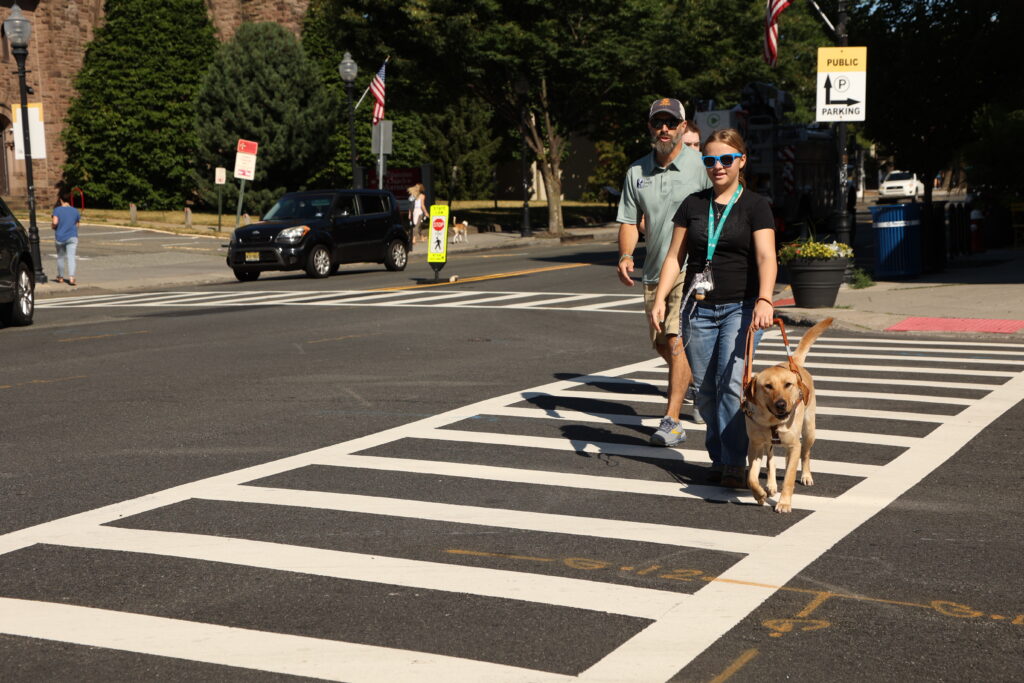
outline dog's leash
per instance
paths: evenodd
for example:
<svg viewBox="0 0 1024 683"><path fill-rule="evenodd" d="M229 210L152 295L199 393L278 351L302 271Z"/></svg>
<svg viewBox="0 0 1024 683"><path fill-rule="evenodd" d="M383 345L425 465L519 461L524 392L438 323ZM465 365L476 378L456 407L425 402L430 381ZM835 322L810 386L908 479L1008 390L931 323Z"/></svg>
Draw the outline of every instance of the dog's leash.
<svg viewBox="0 0 1024 683"><path fill-rule="evenodd" d="M747 409L746 404L753 399L752 385L753 381L753 374L752 370L753 362L755 330L749 326L747 331L742 384L742 392L741 407L745 413ZM790 370L796 374L802 401L807 395L807 391L802 379L799 368L793 356L784 323L779 317L772 320L773 325L777 325L780 329L785 347Z"/></svg>

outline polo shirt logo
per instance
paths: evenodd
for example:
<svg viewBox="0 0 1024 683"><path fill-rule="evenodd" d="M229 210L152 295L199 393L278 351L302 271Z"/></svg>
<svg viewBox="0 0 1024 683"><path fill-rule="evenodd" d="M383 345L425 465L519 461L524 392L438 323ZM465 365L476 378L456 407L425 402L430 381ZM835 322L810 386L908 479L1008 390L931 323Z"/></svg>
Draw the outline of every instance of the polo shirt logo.
<svg viewBox="0 0 1024 683"><path fill-rule="evenodd" d="M642 189L648 187L652 184L652 179L645 177L641 177L637 179L636 184L637 189Z"/></svg>

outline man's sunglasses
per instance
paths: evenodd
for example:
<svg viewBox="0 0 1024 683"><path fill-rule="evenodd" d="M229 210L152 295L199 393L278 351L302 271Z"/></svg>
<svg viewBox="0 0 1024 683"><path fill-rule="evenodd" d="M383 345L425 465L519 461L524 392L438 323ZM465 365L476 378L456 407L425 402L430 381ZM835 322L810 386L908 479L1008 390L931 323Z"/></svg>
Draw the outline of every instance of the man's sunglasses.
<svg viewBox="0 0 1024 683"><path fill-rule="evenodd" d="M655 130L660 130L661 126L666 126L671 130L675 130L682 121L676 118L651 118L649 122L651 127Z"/></svg>
<svg viewBox="0 0 1024 683"><path fill-rule="evenodd" d="M743 157L743 154L737 153L726 153L728 154L714 155L704 155L702 159L704 166L709 169L713 168L719 161L723 167L727 168L731 167L733 163Z"/></svg>

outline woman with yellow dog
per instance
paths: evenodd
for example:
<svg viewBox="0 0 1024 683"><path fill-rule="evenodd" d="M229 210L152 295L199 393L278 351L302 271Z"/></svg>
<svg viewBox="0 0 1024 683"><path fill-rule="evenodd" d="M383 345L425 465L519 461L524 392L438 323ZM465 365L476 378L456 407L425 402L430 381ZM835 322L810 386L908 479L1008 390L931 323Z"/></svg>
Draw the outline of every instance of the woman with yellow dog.
<svg viewBox="0 0 1024 683"><path fill-rule="evenodd" d="M768 199L744 188L743 170L747 159L745 143L736 130L718 130L707 139L702 159L713 187L689 196L683 201L675 215L673 239L661 272L655 305L651 311L652 322L659 330L665 315L665 298L687 255L690 259L684 286L685 296L682 313L682 338L686 340L686 352L698 390L695 405L706 422L706 446L713 465L708 481L736 488L745 487L744 469L748 440L740 404L746 333L750 326L759 332L772 324L773 312L772 298L777 272L774 221Z"/></svg>

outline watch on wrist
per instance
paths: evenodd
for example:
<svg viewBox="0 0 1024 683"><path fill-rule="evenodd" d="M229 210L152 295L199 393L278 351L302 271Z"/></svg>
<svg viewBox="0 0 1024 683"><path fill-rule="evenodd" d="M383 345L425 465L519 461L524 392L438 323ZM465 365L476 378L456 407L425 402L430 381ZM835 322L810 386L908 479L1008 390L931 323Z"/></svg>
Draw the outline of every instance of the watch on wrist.
<svg viewBox="0 0 1024 683"><path fill-rule="evenodd" d="M622 254L619 259L619 264L623 261L628 259L631 260L634 258L632 254Z"/></svg>

